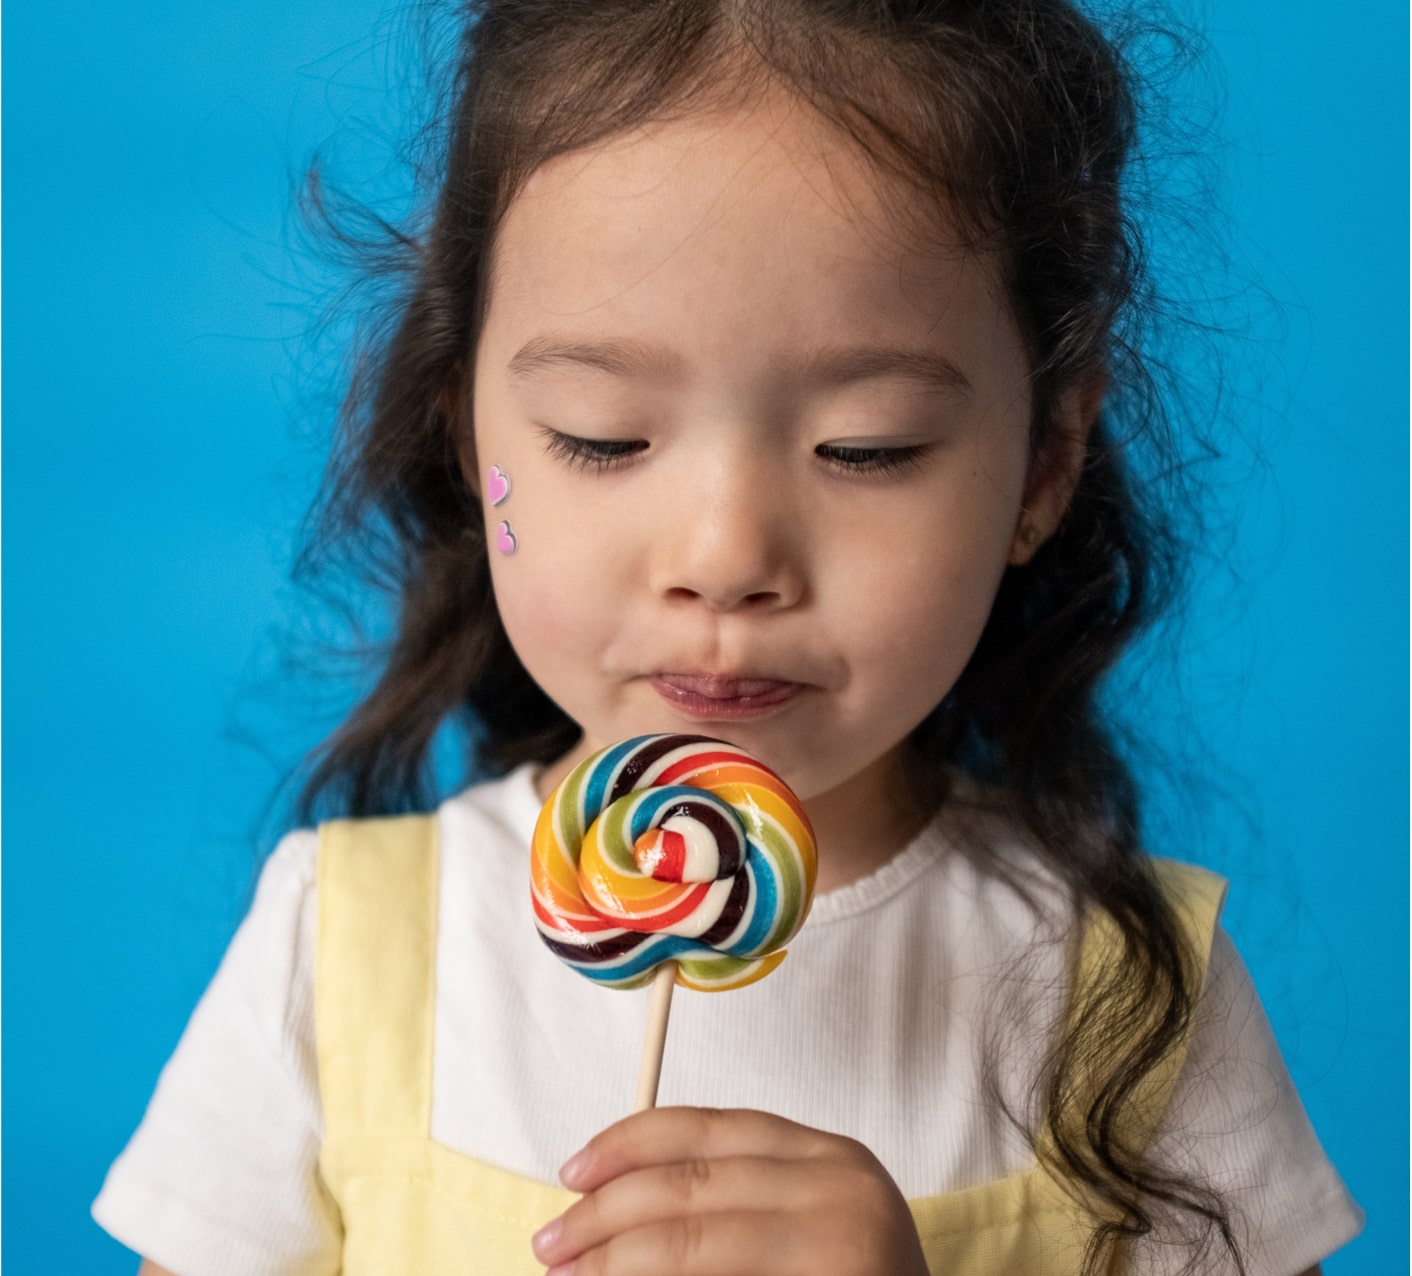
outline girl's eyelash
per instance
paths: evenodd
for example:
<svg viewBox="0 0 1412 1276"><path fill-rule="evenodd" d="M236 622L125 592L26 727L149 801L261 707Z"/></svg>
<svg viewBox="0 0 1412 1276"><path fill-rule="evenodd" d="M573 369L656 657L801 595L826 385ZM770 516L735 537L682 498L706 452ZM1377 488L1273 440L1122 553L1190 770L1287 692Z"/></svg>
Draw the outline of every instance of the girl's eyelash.
<svg viewBox="0 0 1412 1276"><path fill-rule="evenodd" d="M546 441L546 449L549 455L565 462L572 468L593 469L602 472L622 465L633 455L646 449L648 445L645 441L639 440L585 438L564 433L544 426L541 431Z"/></svg>
<svg viewBox="0 0 1412 1276"><path fill-rule="evenodd" d="M909 445L896 447L819 444L814 453L842 473L857 475L893 476L915 468L930 449L926 444ZM647 449L648 445L644 440L584 438L543 426L542 431L549 455L565 462L572 468L591 469L601 472L620 467L636 454Z"/></svg>
<svg viewBox="0 0 1412 1276"><path fill-rule="evenodd" d="M894 447L874 446L844 446L832 444L820 444L815 449L815 454L843 473L890 476L903 473L918 466L930 449L927 443Z"/></svg>

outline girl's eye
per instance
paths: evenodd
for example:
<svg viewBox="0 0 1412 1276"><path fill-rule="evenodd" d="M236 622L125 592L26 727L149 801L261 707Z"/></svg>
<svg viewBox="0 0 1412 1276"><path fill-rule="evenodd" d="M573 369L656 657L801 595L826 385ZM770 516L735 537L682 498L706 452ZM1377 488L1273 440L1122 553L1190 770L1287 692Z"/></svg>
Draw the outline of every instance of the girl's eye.
<svg viewBox="0 0 1412 1276"><path fill-rule="evenodd" d="M640 440L585 438L568 434L543 426L541 430L546 442L546 449L549 455L567 463L570 468L585 469L591 468L600 472L622 466L633 455L646 449L648 445L646 441Z"/></svg>
<svg viewBox="0 0 1412 1276"><path fill-rule="evenodd" d="M930 449L928 444L921 444L891 447L877 446L848 446L833 444L820 444L815 449L815 454L843 473L888 476L903 473L918 466Z"/></svg>

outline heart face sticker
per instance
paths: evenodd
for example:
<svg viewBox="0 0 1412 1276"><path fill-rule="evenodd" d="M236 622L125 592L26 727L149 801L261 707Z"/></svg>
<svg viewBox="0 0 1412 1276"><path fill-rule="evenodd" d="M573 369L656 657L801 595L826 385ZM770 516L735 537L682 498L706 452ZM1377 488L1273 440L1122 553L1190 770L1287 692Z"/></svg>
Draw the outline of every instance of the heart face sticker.
<svg viewBox="0 0 1412 1276"><path fill-rule="evenodd" d="M487 472L486 479L486 495L491 507L498 506L509 496L511 490L510 481L498 465L492 465Z"/></svg>
<svg viewBox="0 0 1412 1276"><path fill-rule="evenodd" d="M497 549L503 554L509 555L516 552L518 541L508 521L503 521L498 525L496 544Z"/></svg>

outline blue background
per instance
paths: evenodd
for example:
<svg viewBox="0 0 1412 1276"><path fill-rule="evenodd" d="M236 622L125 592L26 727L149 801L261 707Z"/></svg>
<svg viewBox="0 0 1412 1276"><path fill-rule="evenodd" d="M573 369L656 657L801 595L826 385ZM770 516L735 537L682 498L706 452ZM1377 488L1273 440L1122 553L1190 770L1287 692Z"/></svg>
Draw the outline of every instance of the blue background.
<svg viewBox="0 0 1412 1276"><path fill-rule="evenodd" d="M332 723L345 688L279 684L279 632L299 607L285 582L296 523L317 479L329 403L318 387L334 342L305 340L326 274L289 232L289 183L313 145L332 138L351 170L373 174L360 140L397 127L399 105L380 91L405 51L371 0L291 4L133 0L123 5L23 0L7 5L4 50L4 654L4 1270L130 1273L136 1261L88 1220L87 1209L244 908L256 862L283 826L278 777ZM1370 1218L1365 1236L1326 1266L1331 1273L1401 1270L1407 1251L1407 941L1406 388L1406 7L1382 0L1331 23L1324 5L1229 0L1206 14L1217 70L1194 81L1220 121L1201 147L1216 163L1237 281L1219 313L1246 343L1235 364L1236 421L1256 451L1231 438L1227 525L1180 649L1191 709L1164 727L1180 753L1196 721L1211 741L1203 771L1226 791L1203 822L1170 794L1155 833L1235 878L1228 923L1252 966L1316 1129Z"/></svg>

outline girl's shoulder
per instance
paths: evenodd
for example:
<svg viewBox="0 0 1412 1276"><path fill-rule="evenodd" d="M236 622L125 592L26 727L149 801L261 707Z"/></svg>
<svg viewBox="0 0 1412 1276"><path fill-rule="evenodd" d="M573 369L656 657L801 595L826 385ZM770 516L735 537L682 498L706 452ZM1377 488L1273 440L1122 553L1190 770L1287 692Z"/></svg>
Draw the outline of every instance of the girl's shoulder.
<svg viewBox="0 0 1412 1276"><path fill-rule="evenodd" d="M527 764L501 777L473 784L449 796L430 811L394 815L336 819L288 836L275 854L293 854L300 859L302 884L317 892L321 879L327 888L328 869L319 867L319 861L343 849L372 858L424 855L431 889L444 888L448 870L471 871L488 881L500 881L526 872L525 862L541 805L534 789L535 768ZM281 879L283 871L273 865L266 871Z"/></svg>
<svg viewBox="0 0 1412 1276"><path fill-rule="evenodd" d="M304 898L314 889L317 870L319 835L317 827L301 826L284 833L261 866L248 916L265 913L276 907L285 912L291 904Z"/></svg>
<svg viewBox="0 0 1412 1276"><path fill-rule="evenodd" d="M1004 792L961 774L951 780L947 797L925 834L937 849L942 870L937 884L996 930L1020 944L1028 944L1039 932L1053 939L1073 938L1083 919L1070 884L1024 826Z"/></svg>
<svg viewBox="0 0 1412 1276"><path fill-rule="evenodd" d="M520 858L527 852L541 805L535 790L536 767L527 763L499 778L471 785L450 797L440 805L435 813L442 843L456 849L469 840L515 850Z"/></svg>
<svg viewBox="0 0 1412 1276"><path fill-rule="evenodd" d="M1020 820L1005 792L959 775L953 781L948 800L933 822L934 833L955 855L952 878L971 882L971 890L1008 903L1009 912L1077 933L1093 920L1078 903L1078 892ZM1181 921L1206 930L1208 921L1220 916L1228 888L1226 879L1194 863L1156 856L1144 856L1164 896L1177 911Z"/></svg>
<svg viewBox="0 0 1412 1276"><path fill-rule="evenodd" d="M500 777L473 783L446 797L433 810L408 814L342 818L324 823L354 826L377 824L395 826L398 821L435 820L442 840L455 841L469 835L487 836L494 840L509 838L520 839L527 846L540 810L540 803L534 788L537 767L527 763ZM326 824L316 827L300 828L287 834L271 857L271 863L280 855L293 856L310 855L316 857L320 831Z"/></svg>
<svg viewBox="0 0 1412 1276"><path fill-rule="evenodd" d="M251 905L226 955L225 965L239 965L243 949L290 955L279 971L269 969L271 963L246 963L270 978L264 986L269 995L261 1000L273 1008L288 997L291 973L310 967L317 921L320 852L330 826L343 825L354 838L375 824L395 830L405 820L408 833L414 820L433 820L443 858L471 852L494 860L496 849L510 854L527 847L538 809L531 768L524 767L501 778L469 786L441 802L435 810L417 815L339 819L286 831L260 868ZM258 997L259 987L248 990Z"/></svg>

